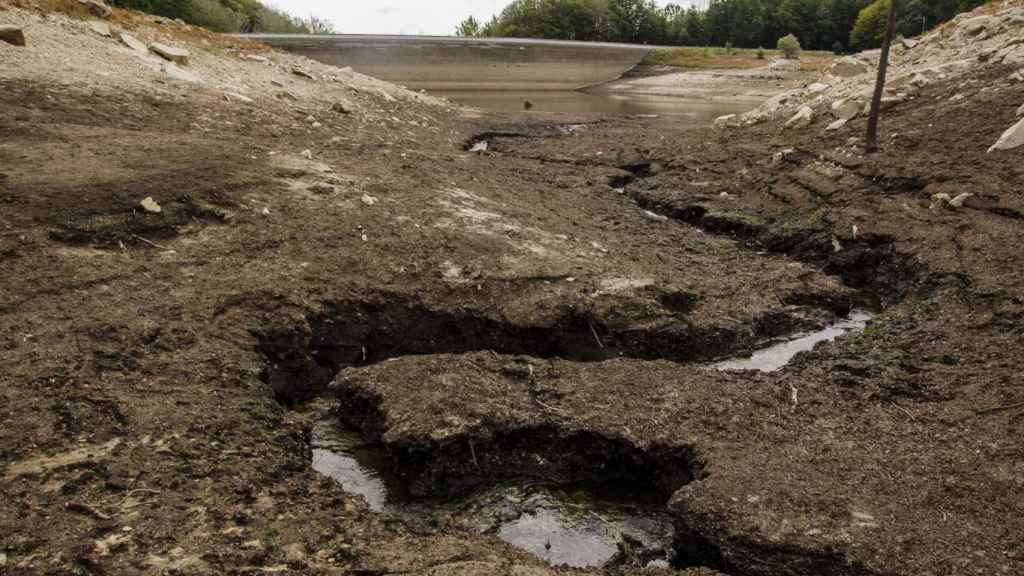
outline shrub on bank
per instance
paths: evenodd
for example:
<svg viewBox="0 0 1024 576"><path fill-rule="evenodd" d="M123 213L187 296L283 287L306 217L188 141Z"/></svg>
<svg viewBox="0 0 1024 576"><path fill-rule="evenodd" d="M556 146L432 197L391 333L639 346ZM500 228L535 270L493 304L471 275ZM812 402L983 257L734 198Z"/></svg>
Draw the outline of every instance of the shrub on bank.
<svg viewBox="0 0 1024 576"><path fill-rule="evenodd" d="M777 45L777 49L782 52L785 58L790 59L794 59L799 57L802 50L799 40L792 34L791 34L779 39Z"/></svg>

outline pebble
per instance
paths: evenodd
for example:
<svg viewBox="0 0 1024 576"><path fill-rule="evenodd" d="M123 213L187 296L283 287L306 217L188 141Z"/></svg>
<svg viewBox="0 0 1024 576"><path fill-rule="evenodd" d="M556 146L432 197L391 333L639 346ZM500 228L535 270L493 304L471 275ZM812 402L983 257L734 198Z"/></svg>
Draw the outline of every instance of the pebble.
<svg viewBox="0 0 1024 576"><path fill-rule="evenodd" d="M379 201L378 198L367 194L361 196L361 201L365 204L370 206L374 205Z"/></svg>
<svg viewBox="0 0 1024 576"><path fill-rule="evenodd" d="M147 197L140 202L141 207L147 212L152 213L158 213L162 212L162 207L151 197Z"/></svg>

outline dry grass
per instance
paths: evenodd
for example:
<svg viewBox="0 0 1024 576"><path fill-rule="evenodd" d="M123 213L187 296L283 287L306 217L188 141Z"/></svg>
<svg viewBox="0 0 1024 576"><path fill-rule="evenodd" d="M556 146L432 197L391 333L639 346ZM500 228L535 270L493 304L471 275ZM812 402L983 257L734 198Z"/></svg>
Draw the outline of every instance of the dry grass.
<svg viewBox="0 0 1024 576"><path fill-rule="evenodd" d="M752 69L767 66L771 58L781 57L781 52L774 50L762 50L763 58L758 58L759 49L731 49L706 47L682 47L684 48L654 50L643 60L642 64L668 66L693 69ZM804 51L800 61L801 70L815 71L824 69L833 57L829 52L814 52Z"/></svg>

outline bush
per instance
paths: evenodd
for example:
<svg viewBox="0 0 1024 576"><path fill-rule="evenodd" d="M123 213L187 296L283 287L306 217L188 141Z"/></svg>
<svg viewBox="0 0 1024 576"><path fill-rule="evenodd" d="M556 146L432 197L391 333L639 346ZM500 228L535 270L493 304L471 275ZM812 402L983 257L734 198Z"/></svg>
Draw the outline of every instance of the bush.
<svg viewBox="0 0 1024 576"><path fill-rule="evenodd" d="M703 58L708 59L706 58L710 58L711 55L710 48L706 46L703 49Z"/></svg>
<svg viewBox="0 0 1024 576"><path fill-rule="evenodd" d="M778 40L777 49L781 51L786 59L794 59L799 57L802 50L799 40L792 34L790 34Z"/></svg>
<svg viewBox="0 0 1024 576"><path fill-rule="evenodd" d="M758 60L763 60L766 58L766 54L763 48L759 47L756 54Z"/></svg>
<svg viewBox="0 0 1024 576"><path fill-rule="evenodd" d="M727 41L725 45L725 53L730 56L734 54L734 47L732 42L731 41Z"/></svg>

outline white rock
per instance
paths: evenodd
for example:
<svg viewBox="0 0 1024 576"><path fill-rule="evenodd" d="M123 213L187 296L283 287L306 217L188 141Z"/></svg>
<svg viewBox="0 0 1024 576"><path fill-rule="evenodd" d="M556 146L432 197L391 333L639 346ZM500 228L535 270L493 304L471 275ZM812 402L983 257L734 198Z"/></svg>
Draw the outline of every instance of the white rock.
<svg viewBox="0 0 1024 576"><path fill-rule="evenodd" d="M842 128L847 124L847 120L842 118L833 122L826 127L826 131L834 131L838 130Z"/></svg>
<svg viewBox="0 0 1024 576"><path fill-rule="evenodd" d="M230 101L233 100L248 104L252 104L256 102L251 98L247 96L240 94L232 92L225 92L226 99Z"/></svg>
<svg viewBox="0 0 1024 576"><path fill-rule="evenodd" d="M1020 146L1024 145L1024 118L1016 124L1012 126L1003 133L999 139L988 151L990 153L995 150L1007 150L1016 148Z"/></svg>
<svg viewBox="0 0 1024 576"><path fill-rule="evenodd" d="M813 83L807 87L807 92L810 94L818 94L823 93L831 89L830 85L822 83Z"/></svg>
<svg viewBox="0 0 1024 576"><path fill-rule="evenodd" d="M773 155L772 162L773 165L779 164L787 158L787 157L795 152L794 149L788 148L778 152Z"/></svg>
<svg viewBox="0 0 1024 576"><path fill-rule="evenodd" d="M919 42L916 40L904 38L901 42L902 46L907 50L911 50L917 46Z"/></svg>
<svg viewBox="0 0 1024 576"><path fill-rule="evenodd" d="M104 37L112 37L112 33L109 25L104 22L96 21L91 21L87 24L91 30L97 34Z"/></svg>
<svg viewBox="0 0 1024 576"><path fill-rule="evenodd" d="M965 201L970 197L975 196L971 193L961 193L948 202L951 207L959 208L962 207Z"/></svg>
<svg viewBox="0 0 1024 576"><path fill-rule="evenodd" d="M832 64L828 69L828 73L839 78L852 78L867 73L872 67L860 59L847 56L839 59Z"/></svg>
<svg viewBox="0 0 1024 576"><path fill-rule="evenodd" d="M1020 108L1017 109L1016 114L1017 116L1021 116L1024 115L1024 104L1022 104Z"/></svg>
<svg viewBox="0 0 1024 576"><path fill-rule="evenodd" d="M309 72L297 66L292 68L292 73L299 76L312 80L316 80L316 76Z"/></svg>
<svg viewBox="0 0 1024 576"><path fill-rule="evenodd" d="M262 63L268 63L269 59L263 56L257 55L247 54L243 54L239 57L242 59Z"/></svg>
<svg viewBox="0 0 1024 576"><path fill-rule="evenodd" d="M118 38L121 43L135 51L144 53L147 52L147 48L145 44L130 34L123 31L118 33Z"/></svg>
<svg viewBox="0 0 1024 576"><path fill-rule="evenodd" d="M160 43L153 43L149 46L151 51L165 59L175 63L184 65L188 63L189 53L187 50L180 48Z"/></svg>
<svg viewBox="0 0 1024 576"><path fill-rule="evenodd" d="M992 23L993 19L988 16L978 16L964 21L959 25L960 29L964 30L968 36L975 36L986 30L988 26Z"/></svg>
<svg viewBox="0 0 1024 576"><path fill-rule="evenodd" d="M807 106L803 106L792 118L786 122L785 126L788 128L801 128L809 125L813 119L813 109Z"/></svg>
<svg viewBox="0 0 1024 576"><path fill-rule="evenodd" d="M378 198L367 194L361 196L361 201L365 204L369 206L375 205L379 200Z"/></svg>
<svg viewBox="0 0 1024 576"><path fill-rule="evenodd" d="M669 219L666 216L652 212L647 210L643 210L642 215L646 218L653 221L660 222L665 222Z"/></svg>
<svg viewBox="0 0 1024 576"><path fill-rule="evenodd" d="M737 114L728 114L716 118L714 122L714 127L719 128L723 128L729 125L734 122L737 117Z"/></svg>
<svg viewBox="0 0 1024 576"><path fill-rule="evenodd" d="M0 42L5 42L17 46L25 46L26 44L25 37L22 29L18 26L4 25L0 25Z"/></svg>
<svg viewBox="0 0 1024 576"><path fill-rule="evenodd" d="M302 157L308 160L312 160L313 155L311 150L307 149L304 149L300 154Z"/></svg>
<svg viewBox="0 0 1024 576"><path fill-rule="evenodd" d="M112 9L104 3L98 0L79 0L79 4L84 6L94 15L102 18L106 18L112 13Z"/></svg>
<svg viewBox="0 0 1024 576"><path fill-rule="evenodd" d="M151 197L147 197L140 202L141 207L147 212L154 213L158 213L162 212L161 206Z"/></svg>
<svg viewBox="0 0 1024 576"><path fill-rule="evenodd" d="M268 207L264 207L261 211L261 214L265 216L269 216L271 213Z"/></svg>
<svg viewBox="0 0 1024 576"><path fill-rule="evenodd" d="M841 119L845 121L849 121L857 117L863 109L863 104L854 100L845 100L837 107L833 104L833 115L837 118Z"/></svg>

